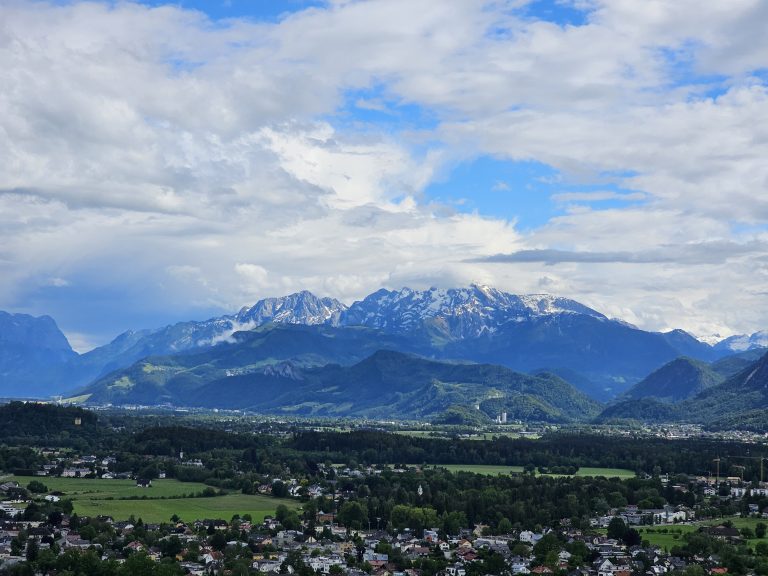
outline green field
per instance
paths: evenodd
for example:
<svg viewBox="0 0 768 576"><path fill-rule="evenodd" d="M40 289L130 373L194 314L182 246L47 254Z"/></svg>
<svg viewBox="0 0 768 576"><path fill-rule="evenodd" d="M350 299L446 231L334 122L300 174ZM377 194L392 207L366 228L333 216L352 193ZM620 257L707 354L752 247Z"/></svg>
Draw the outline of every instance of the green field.
<svg viewBox="0 0 768 576"><path fill-rule="evenodd" d="M516 473L523 473L523 466L517 466L472 465L458 465L449 464L445 465L437 465L453 472L464 471L487 475L494 475ZM623 478L635 478L635 473L627 469L588 467L583 467L577 471L576 476L586 477L587 476L604 476L610 478L616 477ZM552 475L555 476L563 476L561 475Z"/></svg>
<svg viewBox="0 0 768 576"><path fill-rule="evenodd" d="M670 550L675 546L680 546L684 544L682 537L685 533L697 530L699 525L671 525L663 527L638 527L642 540L648 540L652 546L658 546ZM667 533L663 533L666 529Z"/></svg>
<svg viewBox="0 0 768 576"><path fill-rule="evenodd" d="M634 478L635 474L633 471L626 469L592 467L582 467L577 471L576 476L580 476L582 477L589 476L593 477L598 476L603 476L607 478L611 478L618 477L623 479L626 478Z"/></svg>
<svg viewBox="0 0 768 576"><path fill-rule="evenodd" d="M78 500L75 505L75 510L78 514L91 516L101 514L109 515L116 519L125 519L132 515L147 522L157 523L168 520L174 513L184 521L189 522L199 519L223 519L228 520L235 514L250 514L255 522L261 522L266 515L274 515L276 506L282 503L292 508L297 506L296 502L259 495L227 494L229 495L206 498L191 498L156 500Z"/></svg>
<svg viewBox="0 0 768 576"><path fill-rule="evenodd" d="M199 519L229 519L235 514L250 514L254 521L261 521L267 515L274 514L276 507L281 503L291 508L298 506L295 501L256 495L230 494L212 497L183 497L203 491L207 486L201 483L185 483L170 479L153 480L151 488L138 488L133 480L112 480L69 478L23 477L12 477L24 487L33 479L43 482L50 490L64 493L64 497L73 500L74 512L83 516L107 515L121 521L132 515L145 521L155 523L169 520L174 513L187 522Z"/></svg>
<svg viewBox="0 0 768 576"><path fill-rule="evenodd" d="M59 491L65 493L67 497L77 500L86 497L92 499L122 498L141 497L146 496L147 498L178 497L201 492L207 487L205 484L192 482L185 483L172 479L163 479L153 480L151 488L137 488L135 480L119 480L43 477L13 476L14 480L24 487L32 480L40 481L48 487L49 491Z"/></svg>
<svg viewBox="0 0 768 576"><path fill-rule="evenodd" d="M639 527L642 539L647 540L653 545L664 547L670 549L675 546L684 544L683 535L689 532L698 530L700 526L714 525L719 525L728 520L738 529L749 527L754 531L757 523L762 522L768 525L768 520L760 518L751 518L729 517L715 520L708 520L691 524L683 524L653 527ZM762 539L753 538L746 540L746 544L754 549L755 545L761 541L768 541L766 538ZM663 533L666 529L667 533Z"/></svg>
<svg viewBox="0 0 768 576"><path fill-rule="evenodd" d="M474 465L446 464L444 465L436 465L447 469L452 472L469 472L486 475L495 475L515 473L523 473L523 466L508 466L486 465Z"/></svg>
<svg viewBox="0 0 768 576"><path fill-rule="evenodd" d="M522 437L533 439L539 438L537 435L529 434L524 435L520 433L521 426L509 426L504 429L491 432L480 432L474 433L468 436L462 436L462 440L482 440L491 441L498 437L503 437L515 439ZM426 438L445 438L452 437L454 433L448 431L437 429L431 430L417 429L407 430L397 430L393 432L396 434L413 437Z"/></svg>

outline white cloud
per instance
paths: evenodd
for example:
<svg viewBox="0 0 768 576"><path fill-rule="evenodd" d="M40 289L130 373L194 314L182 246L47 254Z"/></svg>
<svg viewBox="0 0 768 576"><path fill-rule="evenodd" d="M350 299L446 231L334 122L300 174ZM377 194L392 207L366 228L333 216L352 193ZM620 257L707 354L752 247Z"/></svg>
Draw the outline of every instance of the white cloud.
<svg viewBox="0 0 768 576"><path fill-rule="evenodd" d="M212 24L203 14L171 6L151 8L131 3L5 2L0 30L0 119L0 306L56 315L50 287L122 295L128 306L191 315L196 310L233 310L257 298L305 288L349 301L381 286L459 284L478 281L521 292L548 289L649 328L679 326L703 333L754 330L768 325L763 303L768 257L761 249L734 252L717 262L649 265L638 261L491 264L477 259L527 250L597 253L650 253L717 240L726 246L764 242L768 208L768 92L758 73L768 60L765 2L754 0L728 2L595 0L585 26L561 26L518 16L512 3L434 2L430 0L338 2L292 14L273 24L237 20ZM458 161L486 154L496 158L541 162L563 172L563 182L615 184L625 191L560 192L552 200L572 204L565 213L523 237L511 223L490 216L461 214L423 201L424 187ZM354 98L357 107L386 111L391 101L425 110L436 125L410 133L389 125L366 124L341 109L349 90L374 89L375 97ZM629 207L598 211L593 204L601 200L631 200Z"/></svg>

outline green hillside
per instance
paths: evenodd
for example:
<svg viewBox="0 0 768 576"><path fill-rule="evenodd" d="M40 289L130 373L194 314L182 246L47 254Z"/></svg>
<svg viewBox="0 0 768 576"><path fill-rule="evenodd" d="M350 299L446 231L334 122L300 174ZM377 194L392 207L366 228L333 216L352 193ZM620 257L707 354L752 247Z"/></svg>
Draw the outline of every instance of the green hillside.
<svg viewBox="0 0 768 576"><path fill-rule="evenodd" d="M86 390L90 403L154 404L168 402L176 405L247 409L261 412L306 415L431 419L454 407L464 407L494 417L501 412L507 412L510 419L562 422L590 419L599 412L600 405L558 377L550 374L530 376L499 366L437 362L398 352L382 350L351 366L331 364L321 367L308 367L295 360L285 361L268 358L239 349L237 358L204 354L145 360L101 380Z"/></svg>
<svg viewBox="0 0 768 576"><path fill-rule="evenodd" d="M721 383L725 378L713 370L706 363L682 356L666 364L635 385L623 395L624 399L654 398L666 402L677 402L694 396L711 387Z"/></svg>

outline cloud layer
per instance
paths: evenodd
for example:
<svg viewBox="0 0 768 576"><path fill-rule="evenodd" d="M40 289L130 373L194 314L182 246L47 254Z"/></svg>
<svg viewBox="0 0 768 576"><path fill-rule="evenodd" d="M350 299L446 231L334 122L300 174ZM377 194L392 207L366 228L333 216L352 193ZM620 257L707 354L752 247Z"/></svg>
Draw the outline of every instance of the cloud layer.
<svg viewBox="0 0 768 576"><path fill-rule="evenodd" d="M86 344L106 340L121 330L234 310L261 297L307 289L349 302L379 287L450 285L483 282L515 292L553 291L649 329L681 327L700 334L754 331L768 326L764 289L768 272L768 89L766 82L768 5L760 0L735 0L710 6L689 0L592 0L573 4L585 12L582 26L562 25L541 19L527 2L343 1L295 12L273 23L251 20L214 21L204 14L172 6L150 7L129 2L5 2L0 27L0 270L0 309L50 314ZM551 197L560 214L538 229L523 233L494 213L465 213L428 201L423 190L458 163L484 156L515 162L536 161L557 170L564 189ZM405 125L392 120L406 108L419 116ZM622 207L600 205L617 200L630 202Z"/></svg>

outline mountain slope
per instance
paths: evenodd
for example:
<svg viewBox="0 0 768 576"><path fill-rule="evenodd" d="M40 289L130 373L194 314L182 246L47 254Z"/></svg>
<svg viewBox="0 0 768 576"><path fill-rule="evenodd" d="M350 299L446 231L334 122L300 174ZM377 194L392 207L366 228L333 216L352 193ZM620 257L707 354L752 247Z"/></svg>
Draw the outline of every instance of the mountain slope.
<svg viewBox="0 0 768 576"><path fill-rule="evenodd" d="M768 352L749 367L728 379L724 383L706 390L681 405L688 415L686 417L701 422L706 422L725 417L760 409L761 410L768 408Z"/></svg>
<svg viewBox="0 0 768 576"><path fill-rule="evenodd" d="M743 370L717 385L707 388L698 394L674 405L669 405L652 398L644 398L640 400L628 400L609 407L598 417L598 422L616 418L628 418L652 422L669 422L674 421L699 423L713 429L738 429L742 428L768 432L768 352Z"/></svg>
<svg viewBox="0 0 768 576"><path fill-rule="evenodd" d="M599 405L562 380L552 375L536 377L520 374L499 366L460 364L433 361L389 350L376 352L363 360L350 366L331 364L315 368L301 367L291 361L255 366L243 371L216 371L207 366L196 366L164 378L174 367L143 362L90 387L91 401L102 401L107 398L124 403L155 403L162 401L191 406L249 409L270 413L387 418L432 418L452 406L476 407L490 417L505 410L511 418L564 422L593 417L599 410Z"/></svg>
<svg viewBox="0 0 768 576"><path fill-rule="evenodd" d="M57 393L62 389L61 374L69 362L76 358L77 354L72 350L66 338L53 319L47 316L35 317L23 314L11 314L0 311L0 397L24 397L47 396Z"/></svg>
<svg viewBox="0 0 768 576"><path fill-rule="evenodd" d="M525 322L511 322L501 326L494 334L484 334L472 340L448 343L443 350L444 357L453 357L508 366L515 370L527 372L545 367L550 370L568 369L579 373L588 380L614 396L622 392L654 370L678 356L678 352L662 335L643 331L613 320L582 314L555 314L533 318Z"/></svg>
<svg viewBox="0 0 768 576"><path fill-rule="evenodd" d="M126 368L115 371L101 378L76 394L88 394L90 403L129 403L148 404L177 401L177 394L188 394L212 381L233 378L242 378L251 374L267 376L277 373L330 364L354 364L382 348L421 351L402 338L394 335L383 335L376 331L363 328L335 328L328 326L307 326L295 324L271 324L249 331L235 333L228 342L193 352L175 355L147 357Z"/></svg>
<svg viewBox="0 0 768 576"><path fill-rule="evenodd" d="M663 333L660 333L664 340L670 344L680 355L706 361L713 361L723 356L724 352L716 350L708 344L700 341L685 331L678 329Z"/></svg>
<svg viewBox="0 0 768 576"><path fill-rule="evenodd" d="M719 352L727 353L740 352L757 349L763 349L768 348L768 331L761 331L748 335L736 335L725 339L715 344L714 349Z"/></svg>
<svg viewBox="0 0 768 576"><path fill-rule="evenodd" d="M643 398L638 400L626 400L610 405L595 419L595 423L610 423L625 420L635 420L643 422L662 422L666 423L678 421L682 418L682 412L679 404L671 404L652 398Z"/></svg>
<svg viewBox="0 0 768 576"><path fill-rule="evenodd" d="M643 398L654 398L662 401L674 403L694 396L706 389L721 383L725 379L704 363L690 358L680 357L664 365L627 391L623 397L629 400L637 400Z"/></svg>
<svg viewBox="0 0 768 576"><path fill-rule="evenodd" d="M341 322L345 325L361 325L394 333L408 333L421 330L428 326L437 327L446 339L457 340L477 337L483 334L495 332L500 326L510 322L522 322L535 317L566 313L589 315L600 318L605 318L601 314L573 300L546 295L513 295L482 285L472 285L468 288L450 289L445 290L434 288L422 291L406 288L396 291L382 289L355 303L342 315Z"/></svg>
<svg viewBox="0 0 768 576"><path fill-rule="evenodd" d="M185 353L195 353L218 344L231 341L236 332L253 329L272 322L279 323L307 325L329 324L336 325L340 315L347 307L331 298L319 298L306 291L282 297L262 299L251 307L244 307L235 315L227 315L203 321L193 321L181 322L158 329L125 332L107 345L94 349L71 362L67 369L66 378L70 389L84 385L114 370L126 367L143 358Z"/></svg>
<svg viewBox="0 0 768 576"><path fill-rule="evenodd" d="M746 369L766 353L766 349L762 348L757 348L736 353L726 356L715 362L711 366L712 370L726 378L733 376Z"/></svg>
<svg viewBox="0 0 768 576"><path fill-rule="evenodd" d="M311 325L324 324L335 326L339 325L342 314L347 310L346 306L337 300L330 298L319 298L306 290L280 298L269 298L261 300L250 308L244 308L236 315L235 320L242 325L251 324L255 327L268 323L281 323Z"/></svg>
<svg viewBox="0 0 768 576"><path fill-rule="evenodd" d="M645 332L618 320L612 320L573 300L546 295L513 295L484 286L474 285L467 288L447 289L379 291L347 307L334 299L317 297L306 291L279 298L267 298L234 314L202 321L182 322L157 329L126 332L108 344L80 356L68 350L64 364L42 357L17 363L15 372L8 372L9 377L22 377L48 365L54 372L34 381L48 383L39 389L22 386L26 394L35 391L44 396L53 392L46 386L55 380L57 393L71 391L148 357L194 355L210 351L213 356L232 354L227 344L243 343L241 334L273 325L302 325L322 333L325 328L368 329L366 353L381 348L417 353L427 357L503 365L523 373L539 370L580 375L580 381L597 399L613 398L673 358L686 354L700 360L710 360L714 350L681 331L658 333ZM316 365L327 359L347 364L363 358L356 351L344 357L322 351L323 340L312 340L322 347L315 353L303 348L298 363ZM275 349L273 361L292 359L290 341L284 351ZM20 388L15 380L12 391L7 378L0 373L0 385L15 395ZM17 354L0 341L0 356Z"/></svg>

